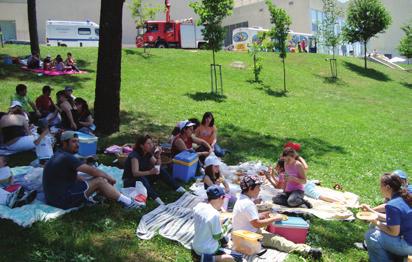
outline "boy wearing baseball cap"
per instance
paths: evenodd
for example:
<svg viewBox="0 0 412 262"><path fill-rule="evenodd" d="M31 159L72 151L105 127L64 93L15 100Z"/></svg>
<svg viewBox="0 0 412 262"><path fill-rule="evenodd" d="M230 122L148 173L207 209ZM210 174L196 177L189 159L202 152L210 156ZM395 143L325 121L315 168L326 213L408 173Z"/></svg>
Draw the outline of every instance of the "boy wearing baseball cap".
<svg viewBox="0 0 412 262"><path fill-rule="evenodd" d="M220 210L223 204L225 193L223 189L215 184L207 188L208 203L199 203L194 209L194 222L195 234L192 245L194 253L193 255L202 262L225 261L235 261L231 255L226 254L220 250L219 241L223 236L222 228L220 222L220 216L218 210Z"/></svg>
<svg viewBox="0 0 412 262"><path fill-rule="evenodd" d="M279 215L269 216L270 212L264 212L259 214L256 206L253 200L257 198L260 192L260 187L263 182L258 176L254 175L244 176L241 181L240 185L242 192L234 207L232 223L233 227L233 231L238 230L246 230L263 235L262 245L269 248L273 248L282 252L288 252L286 253L296 252L305 255L309 255L315 258L320 258L322 254L321 249L313 248L305 244L296 244L282 237L266 231L260 228L265 228L274 222L282 220L282 216Z"/></svg>

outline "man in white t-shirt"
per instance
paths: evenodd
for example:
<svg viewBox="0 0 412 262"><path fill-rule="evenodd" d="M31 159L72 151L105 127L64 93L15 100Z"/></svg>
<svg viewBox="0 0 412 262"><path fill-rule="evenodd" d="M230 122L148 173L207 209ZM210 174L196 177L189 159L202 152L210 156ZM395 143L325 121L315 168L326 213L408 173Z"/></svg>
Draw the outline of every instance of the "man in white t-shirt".
<svg viewBox="0 0 412 262"><path fill-rule="evenodd" d="M256 206L253 200L257 199L260 192L260 185L262 184L262 180L258 176L252 175L250 176L244 176L241 181L240 186L242 191L240 197L236 203L233 210L233 220L232 218L233 231L238 230L245 230L257 233L263 235L262 245L269 248L273 248L280 251L289 253L294 252L305 255L309 255L316 259L321 257L322 251L316 248L312 248L305 244L296 244L288 240L283 237L266 231L260 228L265 228L273 222L282 220L282 216L279 215L269 216L270 212L264 212L259 214Z"/></svg>
<svg viewBox="0 0 412 262"><path fill-rule="evenodd" d="M225 193L223 189L216 185L212 185L207 189L208 203L199 203L194 209L194 219L195 235L193 240L192 247L196 257L200 258L200 262L235 261L232 256L219 251L219 241L223 236L222 228L220 222L220 216L218 210L220 210L223 204Z"/></svg>

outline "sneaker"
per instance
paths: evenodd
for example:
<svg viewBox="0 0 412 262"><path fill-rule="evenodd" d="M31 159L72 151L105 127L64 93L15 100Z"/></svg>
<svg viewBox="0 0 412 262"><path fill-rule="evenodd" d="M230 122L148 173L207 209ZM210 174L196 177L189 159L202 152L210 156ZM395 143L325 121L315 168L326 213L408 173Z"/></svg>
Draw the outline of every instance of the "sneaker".
<svg viewBox="0 0 412 262"><path fill-rule="evenodd" d="M8 207L10 208L14 208L18 199L22 197L24 195L24 191L23 187L20 186L17 190L13 192L8 195L7 204Z"/></svg>
<svg viewBox="0 0 412 262"><path fill-rule="evenodd" d="M37 195L37 191L33 190L34 191L28 191L24 196L17 200L14 207L21 207L21 206L29 204L34 201Z"/></svg>
<svg viewBox="0 0 412 262"><path fill-rule="evenodd" d="M182 187L178 187L180 188L176 189L176 192L181 193L185 193L186 191L187 190Z"/></svg>
<svg viewBox="0 0 412 262"><path fill-rule="evenodd" d="M134 209L140 209L145 207L145 204L132 200L132 201L129 205L125 205L124 208L127 209L131 210Z"/></svg>
<svg viewBox="0 0 412 262"><path fill-rule="evenodd" d="M322 256L322 249L320 248L310 248L309 253L308 251L308 255L312 257L313 259L317 259L316 260L321 258Z"/></svg>
<svg viewBox="0 0 412 262"><path fill-rule="evenodd" d="M367 243L361 242L356 242L355 241L354 246L358 249L366 251L367 249L365 244Z"/></svg>

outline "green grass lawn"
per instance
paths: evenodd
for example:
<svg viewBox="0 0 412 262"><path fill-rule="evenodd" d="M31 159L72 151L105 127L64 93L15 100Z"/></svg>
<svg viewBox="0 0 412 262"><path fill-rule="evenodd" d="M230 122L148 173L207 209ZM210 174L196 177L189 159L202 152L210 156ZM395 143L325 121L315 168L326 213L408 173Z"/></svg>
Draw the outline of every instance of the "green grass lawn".
<svg viewBox="0 0 412 262"><path fill-rule="evenodd" d="M115 143L133 142L135 134L148 132L163 142L178 121L192 117L200 118L205 111L213 111L218 128L220 144L233 152L224 158L225 162L231 164L249 160L261 160L266 163L274 162L286 141L292 140L302 144L302 153L310 167L309 178L321 180L324 186L330 187L339 182L344 189L360 195L363 203L376 204L382 201L379 190L378 179L383 172L401 168L412 175L412 141L411 137L412 119L412 73L393 70L376 64L369 63L369 70L363 70L363 60L354 58L338 58L339 81L332 81L329 77L328 56L311 54L290 54L286 60L288 93L283 93L282 67L279 58L273 53L263 54L262 83L252 83L251 58L247 53L219 52L216 59L223 67L224 97L210 96L210 72L211 52L161 49L151 51L149 56L142 55L142 49L123 49L121 97L121 114L122 124L119 133L99 139L99 148ZM142 215L156 206L151 202L144 211L126 212L113 203L86 208L53 221L37 223L30 228L23 229L6 220L0 221L0 251L0 261L63 261L114 261L123 260L146 261L190 261L190 252L174 242L157 237L150 241L139 241L135 235L135 230ZM70 48L81 68L87 70L89 74L60 77L45 77L22 71L14 66L0 65L0 110L7 110L10 95L14 93L16 83L26 83L29 87L29 95L34 99L41 91L42 86L48 84L58 90L67 85L75 86L74 96L86 98L93 105L96 72L97 48ZM367 254L354 248L353 243L362 240L367 225L360 222L330 222L310 217L311 227L308 240L311 245L321 247L325 250L324 261L367 261ZM27 46L6 46L0 52L0 57L5 55L20 56L30 53ZM12 165L26 165L35 156L28 154L22 154L11 158ZM42 54L64 54L69 50L65 48L42 47ZM230 66L233 61L241 61L247 64L248 69L237 69ZM177 194L166 192L161 195L169 202L178 198ZM108 165L114 158L101 156L102 161ZM302 261L298 256L290 256L289 261Z"/></svg>

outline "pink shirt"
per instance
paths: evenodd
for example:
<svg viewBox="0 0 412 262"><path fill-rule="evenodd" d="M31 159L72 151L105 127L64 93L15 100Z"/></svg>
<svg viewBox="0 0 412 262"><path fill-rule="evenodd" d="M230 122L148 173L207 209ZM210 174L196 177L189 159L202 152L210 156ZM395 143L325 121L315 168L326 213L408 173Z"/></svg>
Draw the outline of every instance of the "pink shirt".
<svg viewBox="0 0 412 262"><path fill-rule="evenodd" d="M299 169L297 164L296 162L293 164L289 165L285 163L285 172L288 176L292 176L300 179L302 178L299 176ZM304 186L303 184L292 181L288 182L287 182L285 190L285 192L290 192L298 190L304 191Z"/></svg>

